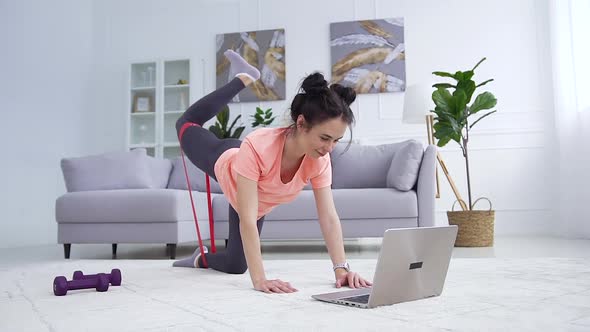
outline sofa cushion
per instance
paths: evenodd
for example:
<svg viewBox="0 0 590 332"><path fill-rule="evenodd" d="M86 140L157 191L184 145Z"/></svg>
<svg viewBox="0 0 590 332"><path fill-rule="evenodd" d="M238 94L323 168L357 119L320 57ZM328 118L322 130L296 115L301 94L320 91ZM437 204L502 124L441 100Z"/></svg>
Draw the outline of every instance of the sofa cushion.
<svg viewBox="0 0 590 332"><path fill-rule="evenodd" d="M166 188L169 181L170 174L172 170L172 162L168 159L155 158L146 154L146 161L148 164L148 169L152 178L153 182L152 188L162 189Z"/></svg>
<svg viewBox="0 0 590 332"><path fill-rule="evenodd" d="M386 181L387 173L390 167L395 150L399 147L399 143L373 146L355 144L351 144L349 149L345 153L344 151L348 143L338 143L330 155L332 163L333 175L332 189L347 188L384 188L387 186Z"/></svg>
<svg viewBox="0 0 590 332"><path fill-rule="evenodd" d="M412 189L416 183L418 176L422 159L424 153L422 144L414 140L407 140L405 145L395 152L392 162L387 175L387 187L394 188L404 192Z"/></svg>
<svg viewBox="0 0 590 332"><path fill-rule="evenodd" d="M172 160L173 167L167 187L171 189L179 189L188 190L183 164L182 157L178 157ZM195 166L189 159L185 157L191 189L194 191L206 192L206 180L205 173ZM210 180L211 190L212 193L222 193L221 187L219 185L212 177Z"/></svg>
<svg viewBox="0 0 590 332"><path fill-rule="evenodd" d="M392 188L368 188L364 189L339 189L333 190L334 200L340 219L373 219L396 218L414 218L418 216L417 205L417 197L414 191L403 192ZM276 207L265 217L265 221L298 220L318 220L317 211L313 190L303 190L294 201ZM220 195L213 198L213 207L215 220L228 220L228 202L224 196Z"/></svg>
<svg viewBox="0 0 590 332"><path fill-rule="evenodd" d="M190 201L190 196L186 190L159 189L122 189L118 190L109 190L87 191L67 193L57 198L55 209L57 223L117 223L194 221ZM193 195L199 224L208 220L206 193L202 193L193 191Z"/></svg>
<svg viewBox="0 0 590 332"><path fill-rule="evenodd" d="M65 158L61 159L61 165L66 187L68 192L133 188L149 188L153 186L152 178L146 162L146 149L134 149L134 150L122 152L114 152L75 158Z"/></svg>

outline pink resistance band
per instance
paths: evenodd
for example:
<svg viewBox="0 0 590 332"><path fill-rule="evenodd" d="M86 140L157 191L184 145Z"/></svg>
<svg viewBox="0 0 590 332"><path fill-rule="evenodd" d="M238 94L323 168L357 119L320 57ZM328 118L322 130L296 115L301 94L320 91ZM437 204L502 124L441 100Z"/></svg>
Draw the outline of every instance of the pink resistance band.
<svg viewBox="0 0 590 332"><path fill-rule="evenodd" d="M192 191L189 178L183 151L181 145L181 153L190 200L197 233L197 234L203 267L207 268L208 264L206 259L198 222L193 198L192 195ZM214 222L212 210L211 196L210 183L210 179L209 175L205 173L206 181L207 196L208 206L209 222L210 230L211 252L216 253L215 241L214 232ZM187 128L193 126L202 127L196 123L186 122L181 128L179 134L179 142L183 142L181 140L184 133Z"/></svg>

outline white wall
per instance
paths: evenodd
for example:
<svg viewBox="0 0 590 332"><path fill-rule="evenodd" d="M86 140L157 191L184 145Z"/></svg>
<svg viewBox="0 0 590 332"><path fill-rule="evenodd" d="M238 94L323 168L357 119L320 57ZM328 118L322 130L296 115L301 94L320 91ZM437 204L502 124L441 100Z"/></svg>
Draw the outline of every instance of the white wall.
<svg viewBox="0 0 590 332"><path fill-rule="evenodd" d="M546 17L538 17L539 5L535 0L505 1L371 1L352 0L310 1L251 0L247 1L176 1L163 3L156 1L101 2L102 11L111 13L107 50L105 54L106 67L115 69L110 77L102 79L110 85L105 88L104 108L110 114L102 120L121 123L126 88L124 79L129 61L159 57L191 57L193 66L198 67L192 81L198 85L192 99L197 99L214 88L214 38L217 33L279 28L286 30L287 101L232 105L232 116L239 114L246 118L259 105L283 112L287 109L301 79L315 69L330 75L329 22L404 16L408 83L435 82L432 70L450 71L470 69L482 56L489 58L476 71L476 80L495 79L488 87L498 98L498 113L481 122L471 136L471 167L473 198L487 196L494 202L498 234L550 234L555 221L551 216L553 190L547 176L549 169L545 136L553 127L550 91L546 87L547 49L548 37L541 34L546 23ZM420 125L406 125L401 122L403 94L360 95L353 106L358 119L353 135L370 145L413 138L425 141L425 129ZM450 144L441 151L454 179L466 200L464 162L457 144ZM442 198L437 203L437 218L446 218L445 213L452 205L455 197L441 173ZM122 125L115 125L114 135L104 146L110 148L119 147L124 141Z"/></svg>
<svg viewBox="0 0 590 332"><path fill-rule="evenodd" d="M39 176L30 188L39 189L35 210L23 197L14 200L14 192L31 195L22 185L26 175L11 177L7 192L13 203L6 220L1 221L3 244L18 245L25 243L55 243L53 201L64 189L58 162L62 155L114 150L124 148L128 62L156 58L187 57L193 61L193 101L214 88L214 34L262 29L281 28L286 29L287 101L232 105L232 117L240 113L247 118L257 106L272 107L274 111L286 111L302 77L314 70L330 73L329 22L404 16L408 83L437 81L431 72L437 70L452 71L469 69L483 56L489 59L476 71L476 80L495 79L488 87L498 98L498 112L479 125L471 136L471 164L473 197L486 196L494 202L497 234L550 234L558 221L553 216L553 184L547 180L551 165L547 163L550 150L545 136L551 134L553 126L550 90L546 87L548 59L546 55L548 38L542 34L546 22L535 0L470 1L466 0L441 1L343 0L317 1L256 0L198 1L183 0L167 1L96 1L88 2L61 2L61 7L68 7L69 14L53 5L38 13L25 12L26 5L3 5L2 24L29 32L27 37L8 33L5 38L12 47L30 54L28 60L11 53L2 65L9 67L12 79L43 75L55 80L54 67L60 68L59 84L44 84L42 88L25 84L8 84L13 94L9 106L21 111L10 115L14 119L1 134L5 141L19 136L14 124L24 122L33 105L45 121L38 125L45 146L56 140L60 143L35 153L37 140L13 146L10 156L20 156L21 167L10 170L13 174L32 166L42 163L44 171L35 168ZM354 137L370 144L403 140L410 138L425 140L425 129L419 125L401 124L403 94L360 95L354 105L357 121ZM450 144L441 151L456 183L466 197L463 161L458 146ZM442 198L437 201L437 218L443 218L455 198L441 173ZM47 30L46 17L57 17L58 25ZM52 116L39 107L52 99ZM88 71L94 81L71 85L66 82L81 82ZM74 130L84 119L94 126ZM32 228L43 230L30 237L24 234ZM32 91L44 97L33 101L28 97ZM60 130L43 127L48 121ZM79 113L88 99L92 103ZM46 52L54 53L54 57L48 60ZM87 45L81 48L69 45Z"/></svg>
<svg viewBox="0 0 590 332"><path fill-rule="evenodd" d="M2 162L0 198L1 213L0 224L0 247L7 247L56 242L56 225L54 215L54 200L64 192L63 178L59 166L61 156L76 156L86 152L89 140L85 128L80 126L86 121L91 106L88 102L92 78L91 71L92 55L91 28L93 21L90 1L73 1L0 1L0 116L0 136L2 144Z"/></svg>

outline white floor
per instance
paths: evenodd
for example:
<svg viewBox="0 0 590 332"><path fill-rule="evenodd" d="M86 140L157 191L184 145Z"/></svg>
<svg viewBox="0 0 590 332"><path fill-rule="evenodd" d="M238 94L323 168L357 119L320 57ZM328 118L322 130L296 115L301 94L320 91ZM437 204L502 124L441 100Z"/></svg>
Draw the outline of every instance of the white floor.
<svg viewBox="0 0 590 332"><path fill-rule="evenodd" d="M296 295L267 295L250 290L247 276L221 275L213 271L181 269L171 269L163 245L119 245L118 262L111 260L111 245L72 245L71 261L63 260L63 247L56 245L0 250L0 317L0 330L21 331L69 331L90 324L81 330L157 331L278 330L341 330L384 330L457 331L493 330L498 331L590 331L590 241L541 237L497 237L493 248L455 248L443 296L435 298L365 311L341 306L324 305L310 300L310 294L333 289L324 270L328 256L322 242L282 243L263 243L263 255L269 275L293 271L290 281L295 282L303 290ZM56 273L78 269L94 271L113 265L124 269L126 284L103 293L84 291L61 298L53 297L47 285ZM379 251L379 240L346 241L347 256L360 271L370 272ZM195 244L178 247L178 258L190 254ZM204 290L199 281L212 285Z"/></svg>

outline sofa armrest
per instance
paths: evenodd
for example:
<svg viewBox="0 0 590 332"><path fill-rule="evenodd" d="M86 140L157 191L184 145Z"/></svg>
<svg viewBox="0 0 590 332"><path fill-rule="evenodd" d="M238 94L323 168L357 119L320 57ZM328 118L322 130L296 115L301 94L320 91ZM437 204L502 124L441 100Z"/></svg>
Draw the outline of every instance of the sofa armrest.
<svg viewBox="0 0 590 332"><path fill-rule="evenodd" d="M435 200L436 180L435 175L436 163L437 147L434 145L428 145L424 153L420 167L417 185L418 213L418 227L427 227L442 226L442 224L437 225L435 218Z"/></svg>

